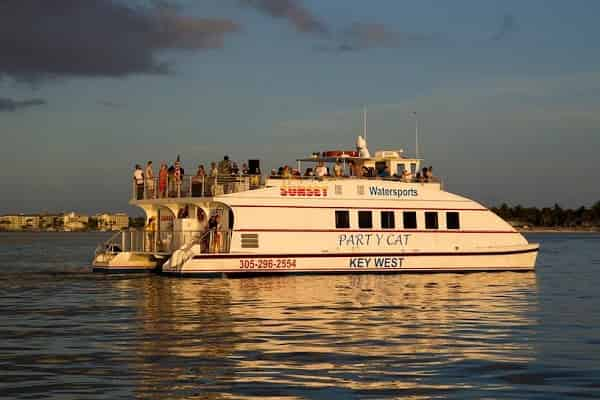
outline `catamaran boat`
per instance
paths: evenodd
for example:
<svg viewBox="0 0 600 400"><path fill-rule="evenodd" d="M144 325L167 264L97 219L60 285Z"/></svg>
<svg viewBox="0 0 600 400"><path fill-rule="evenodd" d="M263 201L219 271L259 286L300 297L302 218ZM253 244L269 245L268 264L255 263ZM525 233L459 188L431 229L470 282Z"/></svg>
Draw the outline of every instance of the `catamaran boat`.
<svg viewBox="0 0 600 400"><path fill-rule="evenodd" d="M144 229L122 231L100 246L93 263L95 271L140 271L155 270L174 275L220 276L303 273L320 274L521 271L534 271L539 245L530 243L509 224L481 204L444 190L441 180L430 175L418 176L423 159L405 156L403 151L389 150L369 153L365 139L359 135L355 150L319 152L298 160L297 170L302 171L304 166L316 173L300 176L286 172L262 178L257 160L250 160L250 174L206 177L169 178L168 183L155 179L134 182L131 203L145 211L147 225ZM325 168L334 166L337 174L324 174Z"/></svg>

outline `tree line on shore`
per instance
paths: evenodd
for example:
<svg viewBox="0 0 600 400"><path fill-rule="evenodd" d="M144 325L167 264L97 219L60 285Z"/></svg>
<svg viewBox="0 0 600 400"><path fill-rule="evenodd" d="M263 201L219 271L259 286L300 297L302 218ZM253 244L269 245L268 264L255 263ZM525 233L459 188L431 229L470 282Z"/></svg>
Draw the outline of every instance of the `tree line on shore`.
<svg viewBox="0 0 600 400"><path fill-rule="evenodd" d="M510 206L504 203L498 207L492 207L491 210L499 216L517 226L542 227L555 228L587 228L600 227L600 200L589 208L582 206L576 209L565 209L556 204L552 207L539 208L535 207L524 207L520 205Z"/></svg>

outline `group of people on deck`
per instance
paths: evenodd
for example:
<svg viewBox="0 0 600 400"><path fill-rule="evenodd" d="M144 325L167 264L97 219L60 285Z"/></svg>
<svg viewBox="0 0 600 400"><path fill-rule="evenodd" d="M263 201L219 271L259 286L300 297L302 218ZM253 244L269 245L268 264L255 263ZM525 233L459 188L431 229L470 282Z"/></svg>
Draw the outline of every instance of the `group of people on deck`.
<svg viewBox="0 0 600 400"><path fill-rule="evenodd" d="M243 163L240 169L238 162L232 162L226 154L220 162L211 162L208 171L202 163L198 167L195 175L191 176L191 188L184 188L185 184L184 177L185 173L179 155L171 166L167 167L167 163L163 161L156 176L154 172L152 161L148 161L143 170L141 164L136 164L133 175L133 179L136 186L136 199L147 199L171 197L181 197L183 191L190 189L193 191L196 185L202 193L196 193L192 196L202 196L207 188L211 190L217 177L228 177L245 176L249 175L249 170L247 164Z"/></svg>
<svg viewBox="0 0 600 400"><path fill-rule="evenodd" d="M334 164L331 170L326 166L324 162L319 162L315 168L308 167L303 174L296 168L292 168L287 165L271 170L271 177L275 178L290 179L305 177L314 177L318 178L333 177L355 177L380 178L394 178L406 182L418 182L422 183L434 181L432 166L425 167L419 172L413 175L409 170L405 169L399 174L391 174L389 167L386 165L379 169L360 165L349 159L346 168L339 159Z"/></svg>

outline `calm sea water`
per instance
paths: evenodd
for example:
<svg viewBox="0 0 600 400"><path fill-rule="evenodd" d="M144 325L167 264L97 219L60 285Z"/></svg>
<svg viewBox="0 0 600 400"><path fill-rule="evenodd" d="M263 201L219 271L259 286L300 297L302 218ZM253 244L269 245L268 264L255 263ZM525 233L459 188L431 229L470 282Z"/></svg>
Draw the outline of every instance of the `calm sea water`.
<svg viewBox="0 0 600 400"><path fill-rule="evenodd" d="M378 276L299 276L240 279L214 279L172 278L150 275L104 275L90 272L90 260L96 244L105 237L99 234L0 234L0 398L114 399L119 398L163 399L298 398L329 399L375 398L504 398L509 399L600 398L600 235L554 234L529 235L529 239L543 244L536 273L447 274Z"/></svg>

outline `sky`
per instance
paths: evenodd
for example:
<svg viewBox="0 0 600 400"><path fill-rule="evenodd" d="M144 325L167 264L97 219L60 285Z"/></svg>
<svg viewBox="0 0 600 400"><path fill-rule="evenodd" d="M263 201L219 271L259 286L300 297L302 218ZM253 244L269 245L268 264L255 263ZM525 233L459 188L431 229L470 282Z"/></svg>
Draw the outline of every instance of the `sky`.
<svg viewBox="0 0 600 400"><path fill-rule="evenodd" d="M512 205L580 207L600 201L599 169L600 131L600 54L598 50L600 2L593 0L443 0L84 0L4 0L0 4L0 213L76 210L87 213L134 210L128 204L133 166L148 160L172 162L179 154L188 174L228 154L233 160L261 159L263 172L317 151L354 147L356 136L362 132L362 105L368 108L369 150L402 148L408 156L414 154L415 111L419 120L421 156L444 181L444 188L491 206L505 202Z"/></svg>

